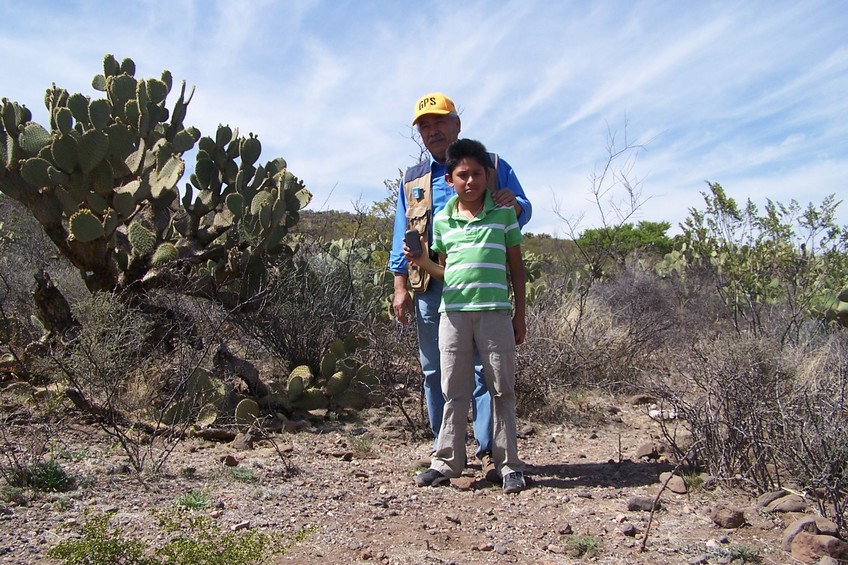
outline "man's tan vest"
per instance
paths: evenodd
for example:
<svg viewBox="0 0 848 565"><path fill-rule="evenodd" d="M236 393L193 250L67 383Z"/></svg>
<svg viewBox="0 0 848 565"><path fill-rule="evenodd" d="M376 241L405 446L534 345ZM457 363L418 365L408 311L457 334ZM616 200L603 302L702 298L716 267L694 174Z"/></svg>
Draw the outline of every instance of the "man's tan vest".
<svg viewBox="0 0 848 565"><path fill-rule="evenodd" d="M429 254L429 244L432 238L432 220L433 214L430 160L428 159L409 169L404 176L404 189L407 205L406 213L407 225L407 230L416 229L421 234L426 236L423 243L423 252ZM415 265L408 264L408 279L413 291L419 293L427 290L430 279L430 274ZM490 159L494 167L490 168L487 189L493 191L498 190L498 179L497 174L498 156L494 153L489 153Z"/></svg>

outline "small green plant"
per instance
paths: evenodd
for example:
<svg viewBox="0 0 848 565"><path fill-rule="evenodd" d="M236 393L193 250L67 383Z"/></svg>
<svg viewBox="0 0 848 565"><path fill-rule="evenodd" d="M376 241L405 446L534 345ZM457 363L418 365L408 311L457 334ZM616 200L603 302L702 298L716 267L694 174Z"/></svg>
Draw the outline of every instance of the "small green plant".
<svg viewBox="0 0 848 565"><path fill-rule="evenodd" d="M178 507L193 510L200 510L208 508L210 504L209 495L203 491L192 491L180 496L176 499L175 504Z"/></svg>
<svg viewBox="0 0 848 565"><path fill-rule="evenodd" d="M28 502L25 489L21 487L10 485L3 485L0 489L0 500L4 503L14 503L20 506L25 506Z"/></svg>
<svg viewBox="0 0 848 565"><path fill-rule="evenodd" d="M112 563L120 563L130 565L152 565L157 562L145 557L145 544L139 540L127 539L122 531L118 528L110 528L109 523L114 513L93 514L88 512L88 517L83 527L82 537L64 540L48 550L47 556L60 561L65 565L104 565Z"/></svg>
<svg viewBox="0 0 848 565"><path fill-rule="evenodd" d="M568 553L573 557L583 557L590 558L598 555L603 546L602 541L597 538L590 536L582 536L576 535L568 538L567 545Z"/></svg>
<svg viewBox="0 0 848 565"><path fill-rule="evenodd" d="M313 529L302 529L293 534L281 534L271 535L255 529L238 532L224 532L205 515L185 515L179 512L175 514L155 513L161 527L174 535L173 539L157 551L165 563L217 565L267 563L272 555L282 555L294 544L308 537Z"/></svg>
<svg viewBox="0 0 848 565"><path fill-rule="evenodd" d="M10 486L15 487L29 487L35 490L55 492L62 492L74 489L77 481L69 474L62 467L54 458L46 461L37 461L29 465L16 467L4 473Z"/></svg>
<svg viewBox="0 0 848 565"><path fill-rule="evenodd" d="M65 471L55 459L51 459L47 461L36 463L30 467L30 477L29 481L31 486L38 490L61 492L72 490L75 486L75 479Z"/></svg>
<svg viewBox="0 0 848 565"><path fill-rule="evenodd" d="M73 499L66 495L61 495L54 499L52 505L53 509L57 511L66 511L72 509L74 505Z"/></svg>
<svg viewBox="0 0 848 565"><path fill-rule="evenodd" d="M47 556L59 561L64 565L113 565L118 562L124 565L219 565L242 564L246 565L267 563L272 556L284 554L292 545L306 539L314 529L306 528L291 534L278 534L272 535L256 530L241 532L224 532L205 515L189 514L179 510L168 512L154 512L160 527L170 534L168 543L160 547L151 547L145 542L129 536L118 527L109 527L113 513L88 513L81 537L65 540L48 550Z"/></svg>
<svg viewBox="0 0 848 565"><path fill-rule="evenodd" d="M697 491L702 489L704 485L704 481L701 475L695 471L691 473L685 473L682 477L688 491L691 492Z"/></svg>
<svg viewBox="0 0 848 565"><path fill-rule="evenodd" d="M180 469L180 476L185 479L191 479L196 477L196 468L189 466Z"/></svg>
<svg viewBox="0 0 848 565"><path fill-rule="evenodd" d="M253 483L258 481L258 477L256 475L251 469L236 467L231 470L230 474L233 479L239 482L249 483Z"/></svg>
<svg viewBox="0 0 848 565"><path fill-rule="evenodd" d="M367 435L360 435L349 438L351 447L356 454L360 456L373 455L373 438Z"/></svg>
<svg viewBox="0 0 848 565"><path fill-rule="evenodd" d="M760 549L750 546L742 544L732 544L723 550L723 557L729 558L731 563L744 565L745 564L757 564L762 563L762 557L760 554Z"/></svg>
<svg viewBox="0 0 848 565"><path fill-rule="evenodd" d="M63 447L61 447L55 451L56 457L62 459L75 462L80 461L88 456L88 450L84 448L77 450L73 450Z"/></svg>

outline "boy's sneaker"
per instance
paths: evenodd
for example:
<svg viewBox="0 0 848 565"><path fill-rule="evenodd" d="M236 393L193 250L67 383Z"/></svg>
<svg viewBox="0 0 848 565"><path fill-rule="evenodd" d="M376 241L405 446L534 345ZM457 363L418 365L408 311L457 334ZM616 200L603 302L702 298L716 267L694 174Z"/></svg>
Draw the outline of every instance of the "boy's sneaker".
<svg viewBox="0 0 848 565"><path fill-rule="evenodd" d="M449 481L447 477L437 470L431 468L415 476L415 482L419 487L430 486L435 487L440 485Z"/></svg>
<svg viewBox="0 0 848 565"><path fill-rule="evenodd" d="M517 471L506 474L503 478L503 491L506 493L516 493L525 489L526 485L523 473Z"/></svg>
<svg viewBox="0 0 848 565"><path fill-rule="evenodd" d="M483 452L480 457L484 481L485 480L492 483L499 483L501 480L496 468L496 466L489 452Z"/></svg>

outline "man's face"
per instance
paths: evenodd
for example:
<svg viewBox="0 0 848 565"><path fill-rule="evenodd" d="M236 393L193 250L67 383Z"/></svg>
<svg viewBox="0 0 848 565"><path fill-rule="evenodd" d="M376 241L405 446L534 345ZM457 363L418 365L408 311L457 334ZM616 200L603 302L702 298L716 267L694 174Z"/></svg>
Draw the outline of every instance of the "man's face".
<svg viewBox="0 0 848 565"><path fill-rule="evenodd" d="M449 144L458 139L460 128L460 120L458 116L452 115L448 115L426 114L418 119L416 126L421 136L423 142L426 148L437 161L444 162L446 149Z"/></svg>

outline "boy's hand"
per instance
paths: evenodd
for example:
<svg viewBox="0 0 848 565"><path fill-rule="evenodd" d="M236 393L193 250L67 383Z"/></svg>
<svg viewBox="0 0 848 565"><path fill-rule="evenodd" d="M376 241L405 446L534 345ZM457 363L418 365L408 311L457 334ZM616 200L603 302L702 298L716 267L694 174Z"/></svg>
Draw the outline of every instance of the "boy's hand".
<svg viewBox="0 0 848 565"><path fill-rule="evenodd" d="M526 324L525 320L523 316L513 316L512 322L514 333L516 346L523 343L526 337Z"/></svg>
<svg viewBox="0 0 848 565"><path fill-rule="evenodd" d="M426 253L421 253L417 256L413 256L409 247L405 243L402 249L404 256L409 263L420 266L428 257ZM419 236L421 248L423 249L424 244L424 240L423 236Z"/></svg>

